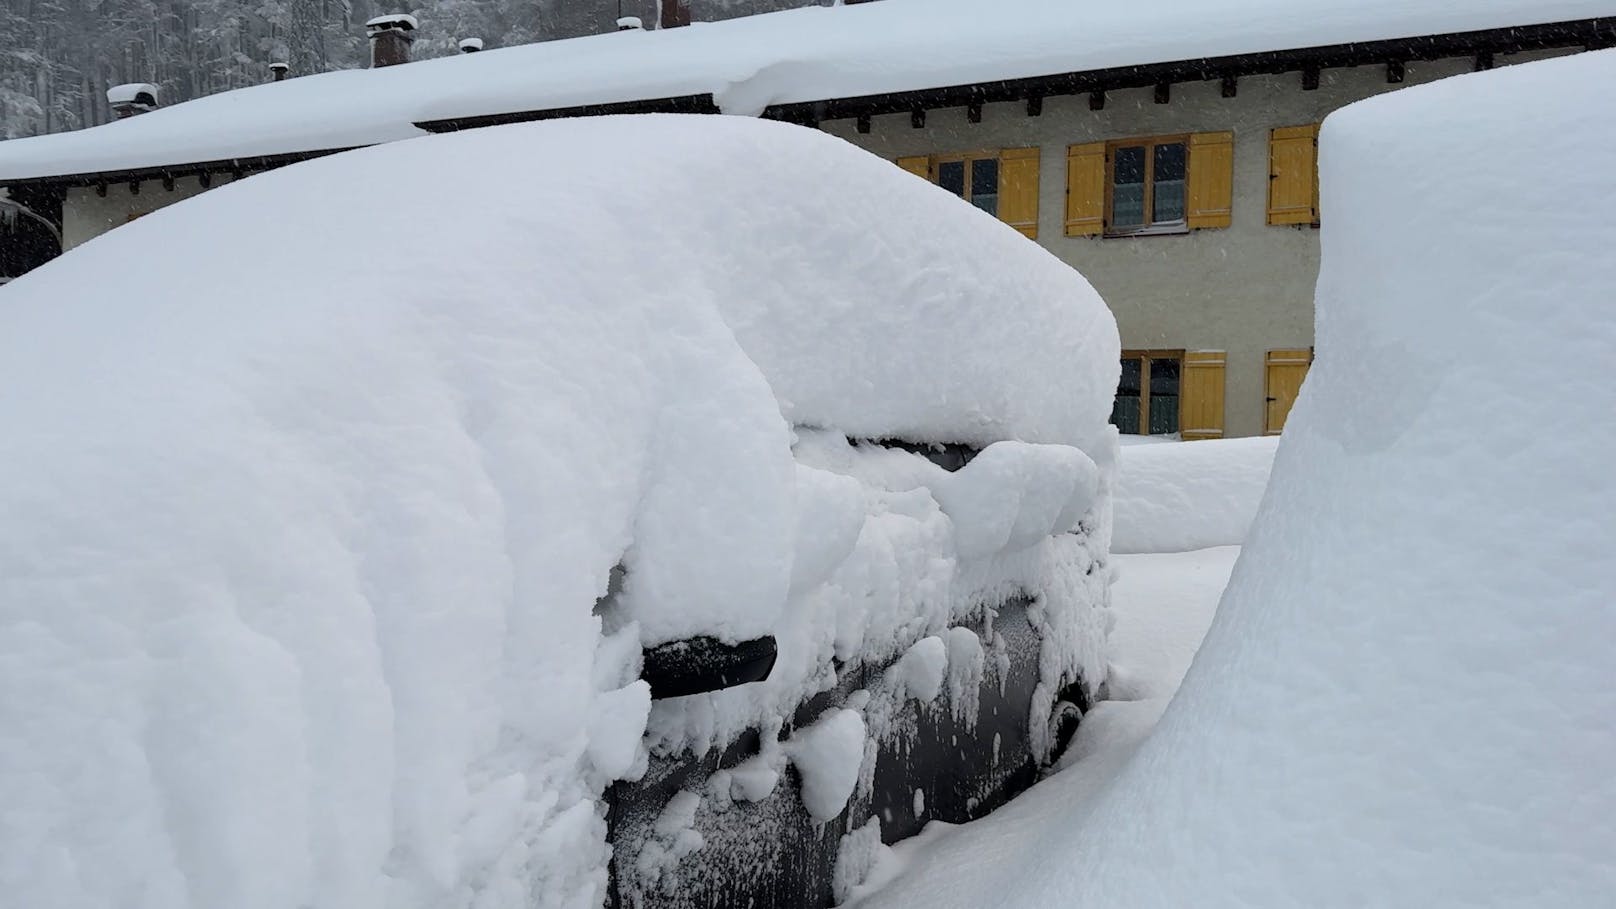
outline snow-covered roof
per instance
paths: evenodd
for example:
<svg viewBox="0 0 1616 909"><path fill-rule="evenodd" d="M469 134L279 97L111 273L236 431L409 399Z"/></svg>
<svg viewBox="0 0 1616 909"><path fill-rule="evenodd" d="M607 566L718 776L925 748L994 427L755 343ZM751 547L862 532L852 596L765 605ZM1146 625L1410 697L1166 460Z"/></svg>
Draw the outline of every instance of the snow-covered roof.
<svg viewBox="0 0 1616 909"><path fill-rule="evenodd" d="M311 75L215 95L122 121L73 133L0 142L0 180L18 180L338 149L418 136L421 121L709 94L726 114L758 115L769 106L1186 60L1616 16L1616 0L1311 0L1303 10L1292 0L1143 0L1117 5L1038 0L883 0L877 3L807 8L669 30L620 32L416 62L409 65Z"/></svg>

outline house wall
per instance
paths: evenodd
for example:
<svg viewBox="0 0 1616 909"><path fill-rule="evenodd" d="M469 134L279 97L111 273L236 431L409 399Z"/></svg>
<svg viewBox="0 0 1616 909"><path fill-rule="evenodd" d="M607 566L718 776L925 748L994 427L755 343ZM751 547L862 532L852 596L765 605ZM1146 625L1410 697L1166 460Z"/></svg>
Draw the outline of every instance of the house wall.
<svg viewBox="0 0 1616 909"><path fill-rule="evenodd" d="M928 111L925 128L913 129L908 114L874 116L870 134L859 135L853 120L826 121L822 128L884 157L1040 146L1039 243L1085 275L1109 303L1117 319L1125 348L1226 350L1225 434L1230 437L1262 434L1264 427L1264 361L1267 350L1310 347L1313 343L1313 291L1320 259L1316 228L1266 225L1270 129L1315 123L1340 106L1387 91L1474 70L1472 58L1408 63L1403 85L1388 84L1383 65L1323 71L1318 90L1303 91L1300 73L1241 78L1235 99L1223 99L1218 81L1172 85L1170 104L1155 104L1153 88L1111 92L1103 111L1090 111L1087 95L1045 98L1041 116L1029 117L1023 102L984 105L980 123L969 124L964 108ZM1233 130L1235 136L1232 226L1180 235L1109 238L1064 236L1066 149L1070 144L1188 132ZM1499 56L1499 65L1553 54Z"/></svg>
<svg viewBox="0 0 1616 909"><path fill-rule="evenodd" d="M94 187L72 187L68 189L63 208L63 250L70 249L125 223L133 218L199 194L205 190L196 176L175 179L173 190L166 190L160 180L141 181L139 193L132 193L127 182L107 185L106 196L100 196ZM230 181L228 173L213 176L214 187Z"/></svg>

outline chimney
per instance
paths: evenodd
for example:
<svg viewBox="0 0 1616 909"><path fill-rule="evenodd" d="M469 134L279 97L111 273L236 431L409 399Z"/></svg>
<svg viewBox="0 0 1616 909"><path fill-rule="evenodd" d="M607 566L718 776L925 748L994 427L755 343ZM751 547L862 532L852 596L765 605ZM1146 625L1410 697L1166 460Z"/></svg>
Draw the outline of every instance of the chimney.
<svg viewBox="0 0 1616 909"><path fill-rule="evenodd" d="M616 27L618 31L643 30L643 23L639 16L625 16L616 19Z"/></svg>
<svg viewBox="0 0 1616 909"><path fill-rule="evenodd" d="M394 14L375 17L365 23L371 47L371 67L376 68L410 62L410 48L418 22L413 16L406 14Z"/></svg>
<svg viewBox="0 0 1616 909"><path fill-rule="evenodd" d="M106 93L107 98L116 119L123 119L153 110L158 107L157 95L158 91L157 86L149 83L132 83L110 87Z"/></svg>
<svg viewBox="0 0 1616 909"><path fill-rule="evenodd" d="M269 63L269 67L273 75L273 81L279 82L285 79L289 69L289 64L281 61L277 61Z"/></svg>
<svg viewBox="0 0 1616 909"><path fill-rule="evenodd" d="M474 53L482 50L484 46L483 39L473 37L463 39L459 41L458 46L461 53Z"/></svg>
<svg viewBox="0 0 1616 909"><path fill-rule="evenodd" d="M659 28L667 28L688 26L691 21L689 6L684 0L660 0Z"/></svg>

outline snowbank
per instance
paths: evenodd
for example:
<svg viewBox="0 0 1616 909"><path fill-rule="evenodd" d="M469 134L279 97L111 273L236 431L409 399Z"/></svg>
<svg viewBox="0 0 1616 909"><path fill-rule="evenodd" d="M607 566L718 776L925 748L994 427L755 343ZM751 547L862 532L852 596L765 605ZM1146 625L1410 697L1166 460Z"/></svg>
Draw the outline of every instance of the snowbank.
<svg viewBox="0 0 1616 909"><path fill-rule="evenodd" d="M676 29L620 32L415 62L405 66L307 75L203 98L80 132L0 143L0 180L149 167L351 147L421 135L415 123L430 120L708 94L723 112L753 116L774 104L824 100L1174 61L1564 21L1616 14L1611 0L1311 0L1306 16L1297 16L1291 0L1209 0L1102 6L1046 0L999 0L989 8L974 0L884 0L880 3L801 9Z"/></svg>
<svg viewBox="0 0 1616 909"><path fill-rule="evenodd" d="M1616 124L1604 116L1616 53L1600 52L1447 80L1351 106L1326 121L1322 142L1323 260L1318 299L1318 360L1286 429L1268 494L1208 637L1162 724L1086 821L1034 845L1016 868L988 872L1023 905L1145 906L1608 905L1616 888L1616 691L1609 652L1616 635L1616 487L1608 479L1616 437L1616 317L1608 303L1616 278ZM1543 190L1543 174L1575 174L1575 202Z"/></svg>
<svg viewBox="0 0 1616 909"><path fill-rule="evenodd" d="M1242 543L1266 488L1278 437L1125 445L1120 450L1114 502L1113 553L1177 552Z"/></svg>
<svg viewBox="0 0 1616 909"><path fill-rule="evenodd" d="M902 611L952 606L956 527L924 490L892 492L806 472L793 461L791 422L841 434L984 443L1010 439L1081 446L1065 458L1108 470L1117 338L1109 314L1083 279L994 220L838 140L797 128L743 119L662 117L540 123L401 143L288 167L167 208L59 258L7 287L0 319L0 729L0 893L27 907L496 907L598 903L606 877L602 786L643 771L649 694L636 677L641 646L695 634L782 637L781 699L817 683L834 641L852 656L913 645L938 617ZM706 703L706 734L755 720L767 704L740 696ZM1059 581L1055 574L992 569L960 591ZM1072 618L1051 667L1095 658L1072 642L1105 599ZM682 807L667 820L668 855L699 848ZM1051 542L981 559L1057 566ZM1068 483L1061 508L1023 509L1054 533L1082 489ZM509 180L520 172L567 175L565 183Z"/></svg>

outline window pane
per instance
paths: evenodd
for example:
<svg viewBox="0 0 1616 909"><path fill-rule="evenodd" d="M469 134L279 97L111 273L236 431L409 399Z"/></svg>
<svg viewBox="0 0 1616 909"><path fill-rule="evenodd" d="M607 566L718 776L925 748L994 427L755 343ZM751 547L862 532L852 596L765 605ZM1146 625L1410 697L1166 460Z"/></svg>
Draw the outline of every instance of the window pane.
<svg viewBox="0 0 1616 909"><path fill-rule="evenodd" d="M1150 383L1149 434L1170 434L1179 432L1179 389L1180 363L1176 360L1166 359L1154 360L1149 363Z"/></svg>
<svg viewBox="0 0 1616 909"><path fill-rule="evenodd" d="M971 161L971 193L973 197L980 195L997 195L999 178L998 173L998 161L994 159L979 159Z"/></svg>
<svg viewBox="0 0 1616 909"><path fill-rule="evenodd" d="M971 162L971 190L970 199L975 205L990 214L997 216L997 196L999 176L997 159L978 159Z"/></svg>
<svg viewBox="0 0 1616 909"><path fill-rule="evenodd" d="M965 196L965 170L964 163L960 161L952 161L948 162L940 162L938 166L938 184L945 189L961 197Z"/></svg>
<svg viewBox="0 0 1616 909"><path fill-rule="evenodd" d="M1114 182L1119 185L1128 184L1142 184L1144 180L1145 150L1143 146L1116 148L1114 156Z"/></svg>
<svg viewBox="0 0 1616 909"><path fill-rule="evenodd" d="M1157 145L1154 150L1154 188L1152 222L1173 222L1184 220L1185 204L1186 149L1183 142Z"/></svg>
<svg viewBox="0 0 1616 909"><path fill-rule="evenodd" d="M1120 432L1128 434L1140 434L1140 399L1142 368L1141 360L1137 358L1130 358L1121 360L1121 373L1118 391L1114 406L1111 422L1117 426Z"/></svg>
<svg viewBox="0 0 1616 909"><path fill-rule="evenodd" d="M1141 146L1119 148L1115 150L1113 165L1112 226L1119 228L1139 227L1146 223L1144 204L1145 149Z"/></svg>
<svg viewBox="0 0 1616 909"><path fill-rule="evenodd" d="M1145 222L1144 215L1144 184L1117 185L1113 192L1111 226L1119 228L1141 227Z"/></svg>

